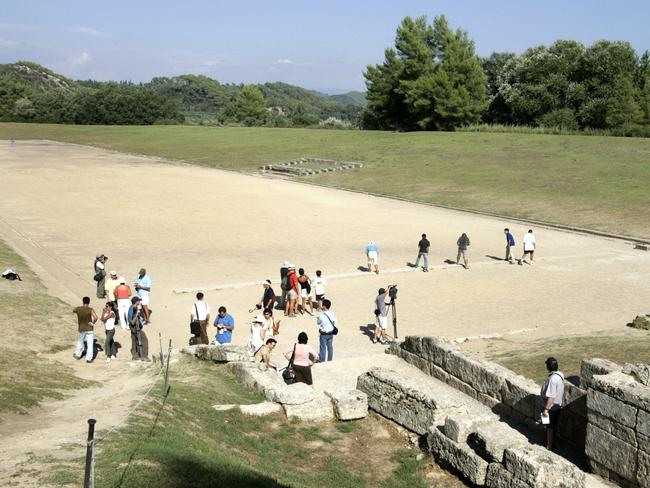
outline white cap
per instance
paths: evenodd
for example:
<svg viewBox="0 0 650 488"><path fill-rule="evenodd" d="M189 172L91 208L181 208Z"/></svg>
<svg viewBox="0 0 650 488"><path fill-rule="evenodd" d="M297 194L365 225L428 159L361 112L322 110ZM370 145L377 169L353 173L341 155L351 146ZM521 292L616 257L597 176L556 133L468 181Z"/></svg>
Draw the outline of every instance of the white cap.
<svg viewBox="0 0 650 488"><path fill-rule="evenodd" d="M265 320L263 316L261 315L257 315L253 322L259 323L263 323Z"/></svg>
<svg viewBox="0 0 650 488"><path fill-rule="evenodd" d="M126 282L125 278L123 277L119 277L118 279L118 283L121 284L125 284Z"/></svg>
<svg viewBox="0 0 650 488"><path fill-rule="evenodd" d="M115 270L111 270L113 271L110 271L110 276L117 276L117 272Z"/></svg>

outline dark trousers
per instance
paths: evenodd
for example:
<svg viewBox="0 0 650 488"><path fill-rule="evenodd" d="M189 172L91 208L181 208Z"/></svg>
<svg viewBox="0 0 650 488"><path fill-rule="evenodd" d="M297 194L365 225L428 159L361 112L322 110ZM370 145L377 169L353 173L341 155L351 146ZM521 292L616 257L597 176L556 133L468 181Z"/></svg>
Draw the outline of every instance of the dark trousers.
<svg viewBox="0 0 650 488"><path fill-rule="evenodd" d="M115 356L117 352L117 348L114 339L115 329L105 331L106 335L104 350L107 357Z"/></svg>
<svg viewBox="0 0 650 488"><path fill-rule="evenodd" d="M312 379L311 366L302 366L294 364L292 367L294 371L295 375L295 381L305 383L308 385L312 385L313 383Z"/></svg>
<svg viewBox="0 0 650 488"><path fill-rule="evenodd" d="M200 339L199 343L201 344L205 344L205 345L209 344L209 338L207 332L207 324L208 326L207 320L199 320L200 328L201 332L200 335Z"/></svg>
<svg viewBox="0 0 650 488"><path fill-rule="evenodd" d="M104 299L106 294L105 287L105 277L104 277L99 281L97 283L97 294L96 292L97 298Z"/></svg>
<svg viewBox="0 0 650 488"><path fill-rule="evenodd" d="M131 351L132 359L140 359L148 357L148 339L143 329L139 330L135 326L130 326L131 336Z"/></svg>

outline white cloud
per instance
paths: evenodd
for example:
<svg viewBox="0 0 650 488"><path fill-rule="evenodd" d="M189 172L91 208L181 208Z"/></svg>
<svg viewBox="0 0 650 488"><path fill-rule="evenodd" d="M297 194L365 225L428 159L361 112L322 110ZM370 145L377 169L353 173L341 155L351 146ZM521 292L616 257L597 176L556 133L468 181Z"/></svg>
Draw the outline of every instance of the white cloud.
<svg viewBox="0 0 650 488"><path fill-rule="evenodd" d="M84 51L78 55L69 57L66 63L73 67L84 65L92 61L92 58L89 53Z"/></svg>
<svg viewBox="0 0 650 488"><path fill-rule="evenodd" d="M292 64L293 62L292 60L288 59L277 59L276 62L278 64Z"/></svg>
<svg viewBox="0 0 650 488"><path fill-rule="evenodd" d="M86 35L96 37L109 37L109 34L103 32L99 30L89 27L85 27L76 27L69 29L72 32Z"/></svg>

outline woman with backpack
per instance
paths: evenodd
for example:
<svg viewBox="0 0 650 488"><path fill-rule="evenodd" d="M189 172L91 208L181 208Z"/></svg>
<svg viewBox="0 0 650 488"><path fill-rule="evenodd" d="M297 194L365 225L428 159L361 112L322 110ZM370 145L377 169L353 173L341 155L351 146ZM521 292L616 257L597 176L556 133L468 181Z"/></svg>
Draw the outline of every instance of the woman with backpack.
<svg viewBox="0 0 650 488"><path fill-rule="evenodd" d="M461 255L464 262L464 268L469 270L469 266L467 256L467 249L470 245L470 240L466 233L462 233L462 235L457 239L458 252L456 260L456 264L458 265L460 261Z"/></svg>

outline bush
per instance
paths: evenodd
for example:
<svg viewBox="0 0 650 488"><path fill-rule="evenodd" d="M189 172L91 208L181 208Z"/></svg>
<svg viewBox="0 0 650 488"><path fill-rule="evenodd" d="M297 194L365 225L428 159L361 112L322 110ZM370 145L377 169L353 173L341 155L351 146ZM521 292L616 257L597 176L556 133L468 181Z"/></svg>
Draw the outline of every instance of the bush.
<svg viewBox="0 0 650 488"><path fill-rule="evenodd" d="M567 108L562 108L547 113L542 116L539 121L539 125L544 127L555 128L562 130L567 130L574 131L579 129L579 125L572 110Z"/></svg>

